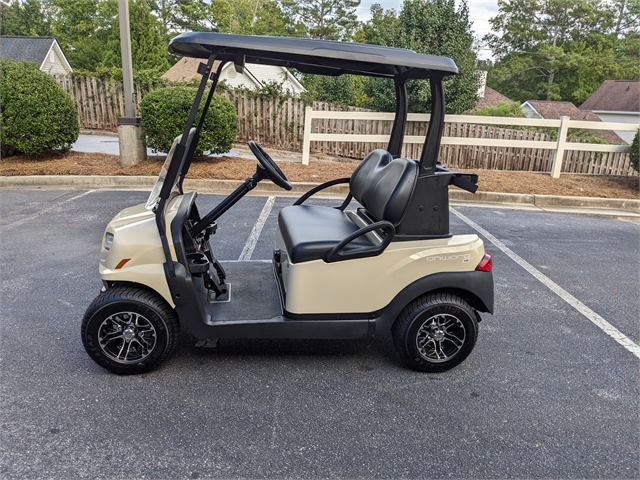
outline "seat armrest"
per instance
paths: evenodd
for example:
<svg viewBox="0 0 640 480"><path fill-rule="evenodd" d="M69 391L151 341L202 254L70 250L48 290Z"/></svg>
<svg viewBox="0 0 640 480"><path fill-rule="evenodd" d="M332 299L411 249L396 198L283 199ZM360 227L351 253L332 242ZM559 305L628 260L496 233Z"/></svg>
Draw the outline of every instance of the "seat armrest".
<svg viewBox="0 0 640 480"><path fill-rule="evenodd" d="M297 199L294 205L300 205L306 201L309 198L320 191L335 185L346 183L350 182L350 177L346 177L328 181L313 188ZM339 209L344 210L350 201L352 197L350 193Z"/></svg>
<svg viewBox="0 0 640 480"><path fill-rule="evenodd" d="M454 174L451 179L451 183L461 189L474 193L478 190L477 182L478 180L478 176L474 174Z"/></svg>
<svg viewBox="0 0 640 480"><path fill-rule="evenodd" d="M385 221L380 221L361 228L344 239L324 256L324 262L329 263L352 259L366 258L380 255L387 247L395 235L395 228L392 223ZM380 229L386 232L382 242L378 245L371 247L364 247L346 251L342 251L347 245L359 237L372 231Z"/></svg>

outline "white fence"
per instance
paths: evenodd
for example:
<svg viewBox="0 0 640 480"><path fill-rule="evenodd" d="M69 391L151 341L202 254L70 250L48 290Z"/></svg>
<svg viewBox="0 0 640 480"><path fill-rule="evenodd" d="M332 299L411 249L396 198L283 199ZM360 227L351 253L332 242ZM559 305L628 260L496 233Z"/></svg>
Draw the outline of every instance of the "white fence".
<svg viewBox="0 0 640 480"><path fill-rule="evenodd" d="M557 119L539 119L461 115L445 115L445 123L459 123L506 126L514 126L556 128L558 132L557 141L544 141L486 138L442 137L441 144L446 145L529 148L554 151L551 173L552 177L559 178L565 151L601 152L606 153L627 153L630 149L629 145L617 145L571 142L567 141L567 133L569 129L636 131L640 125L623 123L580 121L572 120L568 117ZM330 119L380 121L392 122L395 117L394 113L340 111L319 111L307 106L305 113L305 119L302 158L302 163L307 166L309 162L311 142L353 142L384 143L389 141L390 134L326 133L312 133L312 123L314 119ZM422 144L425 140L425 135L405 135L404 144ZM407 122L429 122L430 114L408 114Z"/></svg>

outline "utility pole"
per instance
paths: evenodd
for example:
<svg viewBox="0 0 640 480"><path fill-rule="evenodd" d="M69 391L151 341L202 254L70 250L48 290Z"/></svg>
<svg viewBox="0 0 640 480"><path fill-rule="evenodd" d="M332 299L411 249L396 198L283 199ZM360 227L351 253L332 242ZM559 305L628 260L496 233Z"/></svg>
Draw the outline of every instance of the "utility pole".
<svg viewBox="0 0 640 480"><path fill-rule="evenodd" d="M146 158L146 147L143 140L140 118L135 116L135 110L132 65L131 45L128 0L118 0L118 11L120 31L122 65L123 77L125 116L118 118L118 131L120 158L121 164L127 166L135 165Z"/></svg>

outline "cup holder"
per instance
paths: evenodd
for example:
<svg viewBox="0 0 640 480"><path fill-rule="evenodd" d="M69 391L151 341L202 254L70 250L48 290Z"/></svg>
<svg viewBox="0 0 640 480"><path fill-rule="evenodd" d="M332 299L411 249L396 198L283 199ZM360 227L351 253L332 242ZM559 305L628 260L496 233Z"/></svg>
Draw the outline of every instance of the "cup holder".
<svg viewBox="0 0 640 480"><path fill-rule="evenodd" d="M201 275L209 270L210 263L208 259L205 254L199 253L192 253L187 255L188 268L191 274L197 275Z"/></svg>

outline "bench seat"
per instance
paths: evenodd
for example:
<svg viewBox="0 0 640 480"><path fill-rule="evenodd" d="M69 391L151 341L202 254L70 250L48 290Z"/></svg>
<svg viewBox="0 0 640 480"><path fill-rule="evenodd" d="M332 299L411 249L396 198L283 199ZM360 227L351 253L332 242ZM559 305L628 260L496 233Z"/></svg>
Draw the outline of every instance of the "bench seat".
<svg viewBox="0 0 640 480"><path fill-rule="evenodd" d="M292 263L300 263L320 259L345 238L358 230L358 226L342 211L334 208L309 205L297 205L283 208L280 212L278 220L278 225L285 244L287 248L287 253ZM365 236L356 239L345 247L346 251L363 247L369 247L374 246Z"/></svg>
<svg viewBox="0 0 640 480"><path fill-rule="evenodd" d="M387 223L387 241L391 241L394 233L393 228L401 222L416 185L419 167L416 161L405 159L395 159L386 151L378 149L370 153L355 170L349 181L350 191L354 199L360 203L373 221ZM291 262L298 263L321 259L330 262L356 257L354 255L344 255L340 257L325 258L326 254L348 237L361 229L342 210L328 207L298 204L280 210L278 225ZM366 230L339 250L345 254L360 249L365 256L379 255L387 245L381 242L382 248L376 250L376 245L366 238Z"/></svg>

